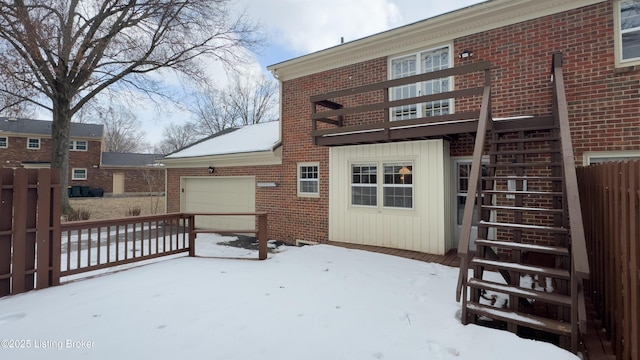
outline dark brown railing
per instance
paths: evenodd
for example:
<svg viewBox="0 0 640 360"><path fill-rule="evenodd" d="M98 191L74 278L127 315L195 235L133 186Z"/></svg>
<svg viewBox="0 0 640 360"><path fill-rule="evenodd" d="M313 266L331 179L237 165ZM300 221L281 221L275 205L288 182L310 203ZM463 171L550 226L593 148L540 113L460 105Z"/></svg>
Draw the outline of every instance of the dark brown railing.
<svg viewBox="0 0 640 360"><path fill-rule="evenodd" d="M572 349L577 349L578 341L578 330L585 333L587 321L583 285L583 280L588 279L590 274L579 193L573 149L572 145L564 80L562 66L562 53L557 53L553 55L552 66L552 76L554 91L553 111L555 120L559 127L563 166L565 190L565 206L568 211L571 241L571 283L572 305L571 309L572 329Z"/></svg>
<svg viewBox="0 0 640 360"><path fill-rule="evenodd" d="M606 337L610 340L617 359L622 360L635 360L640 358L640 285L640 209L640 161L599 163L578 169L578 181L580 189L583 213L585 217L585 231L589 262L593 270L590 278L586 283L586 293L590 296L601 323L598 327L603 329Z"/></svg>
<svg viewBox="0 0 640 360"><path fill-rule="evenodd" d="M489 71L490 65L488 60L461 66L372 84L358 87L310 96L312 128L311 135L315 144L327 146L348 144L384 142L474 132L477 128L477 120L480 115L479 111L460 112L437 116L431 116L402 120L390 120L390 108L406 105L415 105L438 100L469 98L483 95L486 86L479 85L445 92L389 101L389 90L395 87L455 76ZM367 113L381 110L380 121L357 124L350 124L347 116ZM348 107L341 103L357 103L362 97L383 98L382 102ZM333 127L318 128L318 122L332 125ZM472 80L469 84L476 85Z"/></svg>
<svg viewBox="0 0 640 360"><path fill-rule="evenodd" d="M192 218L179 213L168 214L114 219L68 222L61 224L61 276L67 276L156 258L171 255L189 252L189 230L192 222Z"/></svg>
<svg viewBox="0 0 640 360"><path fill-rule="evenodd" d="M460 301L462 295L465 300L466 298L468 266L470 259L469 248L473 214L474 207L476 203L475 199L477 195L481 180L482 162L482 154L484 150L487 131L492 127L491 114L491 100L490 96L491 92L490 71L488 68L485 72L485 84L474 148L471 172L469 175L469 182L466 202L463 217L463 221L458 246L458 255L460 258L460 269L456 290L456 300ZM466 319L466 306L463 306L463 311L462 318ZM477 206L481 205L479 200Z"/></svg>

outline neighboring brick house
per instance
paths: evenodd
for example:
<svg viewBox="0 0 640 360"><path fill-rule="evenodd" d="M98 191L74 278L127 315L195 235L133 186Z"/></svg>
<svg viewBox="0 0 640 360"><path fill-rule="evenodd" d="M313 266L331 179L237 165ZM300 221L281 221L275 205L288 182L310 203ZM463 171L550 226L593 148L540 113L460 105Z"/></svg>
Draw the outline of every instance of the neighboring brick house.
<svg viewBox="0 0 640 360"><path fill-rule="evenodd" d="M303 240L322 242L330 240L387 246L441 254L456 246L467 183L466 173L470 168L475 129L460 127L458 133L435 135L424 134L421 139L409 135L393 141L356 139L349 143L344 136L312 135L314 125L321 132L339 125L365 127L370 123L383 121L385 110L334 117L325 124L311 119L312 97L335 91L352 89L415 74L488 61L491 67L491 109L493 118L550 115L553 94L550 76L552 54L562 51L573 142L577 161L586 164L604 159L640 156L640 99L638 95L640 74L640 25L630 13L640 7L640 1L551 0L519 1L493 0L270 66L269 70L281 81L281 118L282 164L270 167L238 166L219 168L210 175L203 166L169 169L167 193L178 191L180 176L256 176L255 182L278 181L279 187L259 190L255 209L269 212L269 238L292 242ZM381 90L350 97L344 94L334 102L316 103L317 110L372 104L386 99L396 100L464 87L475 78L451 76L440 80L396 87L386 95ZM444 99L423 104L394 107L387 115L391 121L434 115L479 110L479 101ZM408 185L383 184L383 168L389 164L391 173L419 171ZM394 194L389 207L375 201L388 186ZM181 199L176 195L168 198L168 211L179 211Z"/></svg>
<svg viewBox="0 0 640 360"><path fill-rule="evenodd" d="M116 194L133 194L163 191L164 185L164 173L163 169L155 165L155 160L161 156L157 154L125 154L103 153L103 125L78 123L71 123L70 130L69 175L69 186L82 186L92 188L100 188L105 194L113 194L114 183L116 187ZM50 168L52 143L51 134L51 121L15 118L0 117L0 166L15 168Z"/></svg>

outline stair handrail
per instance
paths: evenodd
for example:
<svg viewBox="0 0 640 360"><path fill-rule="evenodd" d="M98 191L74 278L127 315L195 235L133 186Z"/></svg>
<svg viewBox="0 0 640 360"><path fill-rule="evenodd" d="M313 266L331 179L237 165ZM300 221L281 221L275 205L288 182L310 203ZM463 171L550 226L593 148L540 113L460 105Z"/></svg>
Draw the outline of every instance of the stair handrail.
<svg viewBox="0 0 640 360"><path fill-rule="evenodd" d="M554 86L554 116L559 126L561 147L563 160L563 168L571 237L571 250L572 262L575 273L582 279L588 279L590 275L584 231L584 228L579 195L574 154L572 145L564 80L563 76L562 63L562 53L554 53L552 63L553 70L552 77L552 82Z"/></svg>
<svg viewBox="0 0 640 360"><path fill-rule="evenodd" d="M458 256L460 259L460 269L456 291L456 301L460 301L463 286L466 286L468 274L470 237L472 224L473 210L480 183L482 166L482 155L485 145L486 131L491 128L491 74L489 69L485 70L485 74L483 94L473 155L472 165L469 177L469 182L463 216L463 222L458 244Z"/></svg>

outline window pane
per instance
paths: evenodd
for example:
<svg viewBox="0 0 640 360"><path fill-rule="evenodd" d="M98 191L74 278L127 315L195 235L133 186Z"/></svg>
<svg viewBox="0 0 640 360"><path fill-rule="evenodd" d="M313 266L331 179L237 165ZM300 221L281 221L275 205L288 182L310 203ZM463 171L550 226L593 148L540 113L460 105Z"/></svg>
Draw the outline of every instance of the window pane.
<svg viewBox="0 0 640 360"><path fill-rule="evenodd" d="M4 147L3 148L7 147L7 137L0 137L0 147Z"/></svg>
<svg viewBox="0 0 640 360"><path fill-rule="evenodd" d="M412 200L413 188L411 187L385 187L383 193L384 191L384 206L387 207L412 208L413 204Z"/></svg>
<svg viewBox="0 0 640 360"><path fill-rule="evenodd" d="M87 150L87 141L77 141L75 142L76 150Z"/></svg>
<svg viewBox="0 0 640 360"><path fill-rule="evenodd" d="M368 164L364 165L352 165L351 169L352 173L352 195L351 203L352 205L373 206L377 206L377 166Z"/></svg>
<svg viewBox="0 0 640 360"><path fill-rule="evenodd" d="M359 186L352 186L352 205L373 206L377 206L377 187L373 186L365 186L367 187Z"/></svg>
<svg viewBox="0 0 640 360"><path fill-rule="evenodd" d="M636 31L628 32L622 34L622 53L623 59L631 59L640 57L640 30Z"/></svg>
<svg viewBox="0 0 640 360"><path fill-rule="evenodd" d="M640 26L640 1L622 1L620 4L620 9L621 29L624 30L632 29Z"/></svg>

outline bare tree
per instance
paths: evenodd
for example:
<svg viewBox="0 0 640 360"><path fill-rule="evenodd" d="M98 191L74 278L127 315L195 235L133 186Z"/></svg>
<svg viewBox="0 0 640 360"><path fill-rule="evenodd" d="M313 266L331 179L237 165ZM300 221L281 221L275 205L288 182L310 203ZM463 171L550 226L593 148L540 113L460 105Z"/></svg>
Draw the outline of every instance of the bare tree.
<svg viewBox="0 0 640 360"><path fill-rule="evenodd" d="M278 90L278 84L262 74L257 77L251 78L241 77L238 73L232 77L232 81L226 92L226 98L232 111L236 113L238 124L243 125L256 124L262 122L276 120L277 116L274 112L277 104Z"/></svg>
<svg viewBox="0 0 640 360"><path fill-rule="evenodd" d="M191 110L194 115L196 125L195 129L200 136L209 136L230 127L248 125L277 119L278 84L261 74L257 76L243 76L235 72L231 78L231 82L227 88L220 90L209 88L195 95L195 102Z"/></svg>
<svg viewBox="0 0 640 360"><path fill-rule="evenodd" d="M166 155L184 148L187 146L192 144L203 137L197 133L195 123L187 122L182 124L178 124L172 123L165 127L163 131L163 138L160 144L156 148L155 152Z"/></svg>
<svg viewBox="0 0 640 360"><path fill-rule="evenodd" d="M52 135L52 167L60 169L62 188L68 184L69 136L71 119L88 101L105 91L120 91L143 92L150 95L163 93L160 85L161 77L151 75L162 69L170 69L198 81L205 81L206 59L215 59L230 65L238 61L238 48L250 48L257 44L256 29L242 17L235 17L230 14L227 0L148 0L144 1L100 0L0 0L0 93L50 110L53 114ZM65 213L70 208L66 192L63 192L62 206ZM41 96L24 96L36 93Z"/></svg>
<svg viewBox="0 0 640 360"><path fill-rule="evenodd" d="M103 112L100 112L99 117L101 122L104 126L104 150L109 152L128 153L132 153L140 151L146 146L145 138L145 134L142 128L142 124L129 109L121 105L111 106Z"/></svg>
<svg viewBox="0 0 640 360"><path fill-rule="evenodd" d="M195 119L195 130L199 135L204 137L212 135L226 129L234 126L236 121L237 115L234 110L229 106L225 93L213 88L210 88L194 96L195 102L191 109Z"/></svg>

